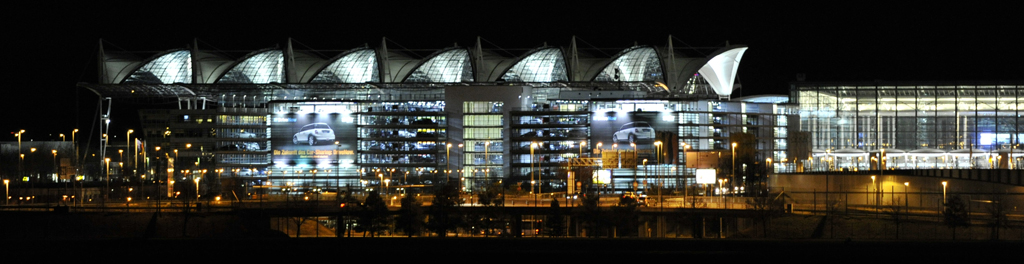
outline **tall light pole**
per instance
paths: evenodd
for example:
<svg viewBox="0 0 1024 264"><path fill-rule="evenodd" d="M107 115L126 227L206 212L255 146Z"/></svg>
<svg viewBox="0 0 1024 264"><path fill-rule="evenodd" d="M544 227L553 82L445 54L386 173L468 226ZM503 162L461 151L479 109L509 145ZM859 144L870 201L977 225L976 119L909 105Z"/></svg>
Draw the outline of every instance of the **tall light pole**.
<svg viewBox="0 0 1024 264"><path fill-rule="evenodd" d="M645 178L649 178L647 166L647 159L643 159L643 165L645 168ZM638 182L636 178L634 180L634 193L636 193L637 189Z"/></svg>
<svg viewBox="0 0 1024 264"><path fill-rule="evenodd" d="M661 159L662 155L662 143L659 139L659 141L655 141L654 144L655 145L657 150L655 163L656 167L655 169L655 173L657 176L659 188L659 201L660 203L661 195L661 189L664 184L662 181L662 176L659 171L659 168L662 163Z"/></svg>
<svg viewBox="0 0 1024 264"><path fill-rule="evenodd" d="M458 146L457 157L459 160L456 164L458 173L456 177L458 181L463 175L462 174L462 169L460 169L464 167L465 160L464 144L459 142ZM461 187L462 181L460 180L459 182L460 186L460 191L462 187L462 185Z"/></svg>
<svg viewBox="0 0 1024 264"><path fill-rule="evenodd" d="M57 176L58 174L58 181L59 179L59 167L56 158L57 154L57 150L53 149L51 151L53 155L54 169L55 170L54 172Z"/></svg>
<svg viewBox="0 0 1024 264"><path fill-rule="evenodd" d="M637 187L638 183L637 178L637 166L636 162L638 158L637 147L635 143L630 143L630 145L634 150L634 158L633 162L634 162L633 172L634 180L632 184L634 193L635 194Z"/></svg>
<svg viewBox="0 0 1024 264"><path fill-rule="evenodd" d="M530 193L531 191L534 195L535 199L535 207L537 201L536 197L537 193L535 192L534 191L534 186L536 186L536 181L534 177L535 172L534 165L534 152L535 148L539 145L535 142L533 142L530 146L530 163L531 165L530 169L531 183L531 188Z"/></svg>
<svg viewBox="0 0 1024 264"><path fill-rule="evenodd" d="M579 145L580 151L579 158L583 158L583 154L582 156L584 146L586 145L586 141L584 140L582 140Z"/></svg>
<svg viewBox="0 0 1024 264"><path fill-rule="evenodd" d="M22 136L25 131L26 130L20 130L19 132L15 133L15 135L18 139L18 152L21 159L19 162L19 169L18 167L19 172L19 176L23 176L23 166L24 154L22 153L21 142Z"/></svg>
<svg viewBox="0 0 1024 264"><path fill-rule="evenodd" d="M735 185L736 174L735 173L736 163L735 165L736 154L736 150L737 144L738 143L734 142L731 144L732 148L732 168L731 173L732 171L732 177L731 177Z"/></svg>
<svg viewBox="0 0 1024 264"><path fill-rule="evenodd" d="M133 169L131 176L135 176L135 172L137 169L137 161L136 157L138 153L137 146L138 145L134 146L131 144L131 139L130 135L135 131L132 129L128 129L126 135L126 148L131 147L135 151L133 152L129 152L130 155L132 155L132 159L130 159Z"/></svg>
<svg viewBox="0 0 1024 264"><path fill-rule="evenodd" d="M75 154L75 158L71 161L74 162L75 173L75 177L77 177L78 169L77 171L78 165L78 154L79 156L78 145L76 139L76 133L80 131L77 128L72 131L72 136Z"/></svg>
<svg viewBox="0 0 1024 264"><path fill-rule="evenodd" d="M909 218L909 182L905 182L904 184L905 186L905 211Z"/></svg>
<svg viewBox="0 0 1024 264"><path fill-rule="evenodd" d="M110 162L110 158L105 158L104 160L106 164L106 188L104 191L104 202L105 204L105 200L109 198L109 193L110 187L109 189L110 179L110 170L109 166Z"/></svg>
<svg viewBox="0 0 1024 264"><path fill-rule="evenodd" d="M872 188L874 189L872 193L877 193L878 188L875 183L876 178L877 177L873 175L870 177L872 181ZM878 203L877 199L877 195L873 195L875 199L874 200L876 207L876 214L877 212L877 203Z"/></svg>
<svg viewBox="0 0 1024 264"><path fill-rule="evenodd" d="M447 143L446 146L446 177L445 181L447 185L447 183L450 177L450 149L452 146L452 144L451 143Z"/></svg>
<svg viewBox="0 0 1024 264"><path fill-rule="evenodd" d="M948 182L946 181L942 181L941 183L943 187L943 205L945 206L947 202L946 196L947 186Z"/></svg>
<svg viewBox="0 0 1024 264"><path fill-rule="evenodd" d="M768 183L770 179L766 179L770 177L770 173L773 171L772 164L772 159L770 158L766 158L766 169L767 167L765 178L766 178L765 183L765 189L768 190L767 193L770 193L770 189L768 187Z"/></svg>
<svg viewBox="0 0 1024 264"><path fill-rule="evenodd" d="M485 144L485 168L489 168L490 162L489 153L489 149L490 141L486 141ZM487 180L490 181L490 177L488 173L485 177L489 179Z"/></svg>
<svg viewBox="0 0 1024 264"><path fill-rule="evenodd" d="M201 179L202 178L197 177L193 175L193 180L195 184L196 192L195 196L196 198L196 203L198 207L199 201L199 183Z"/></svg>
<svg viewBox="0 0 1024 264"><path fill-rule="evenodd" d="M9 205L10 198L9 191L9 184L10 180L8 179L4 179L3 182L5 186L5 204L8 205Z"/></svg>

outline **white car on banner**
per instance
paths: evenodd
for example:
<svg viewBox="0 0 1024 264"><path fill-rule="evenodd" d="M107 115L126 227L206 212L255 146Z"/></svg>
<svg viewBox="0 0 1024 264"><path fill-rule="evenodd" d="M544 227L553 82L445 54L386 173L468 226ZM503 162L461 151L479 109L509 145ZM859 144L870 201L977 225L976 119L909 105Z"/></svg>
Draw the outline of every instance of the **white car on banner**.
<svg viewBox="0 0 1024 264"><path fill-rule="evenodd" d="M303 142L309 145L315 145L321 142L333 142L335 139L335 135L333 130L327 123L315 123L303 126L302 129L293 136L293 144L299 144L299 142Z"/></svg>
<svg viewBox="0 0 1024 264"><path fill-rule="evenodd" d="M626 141L630 143L636 143L639 141L648 141L652 140L657 136L654 129L648 122L631 122L623 125L618 131L613 134L612 139L615 142Z"/></svg>

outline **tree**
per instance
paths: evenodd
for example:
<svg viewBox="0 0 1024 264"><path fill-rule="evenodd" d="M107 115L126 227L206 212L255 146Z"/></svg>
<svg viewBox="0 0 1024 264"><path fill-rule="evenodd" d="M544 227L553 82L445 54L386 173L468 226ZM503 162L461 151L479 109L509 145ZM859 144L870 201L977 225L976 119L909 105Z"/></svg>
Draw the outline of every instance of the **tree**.
<svg viewBox="0 0 1024 264"><path fill-rule="evenodd" d="M347 236L351 238L352 224L349 218L353 215L360 213L362 209L359 201L351 195L351 192L344 192L344 195L340 198L339 205L341 209L340 213L336 219L337 225L336 231L336 236L341 237ZM338 232L338 228L343 228L342 232Z"/></svg>
<svg viewBox="0 0 1024 264"><path fill-rule="evenodd" d="M889 216L895 225L896 231L896 238L898 241L900 230L900 225L904 216L904 209L901 205L901 198L897 198L894 202L884 208L884 213Z"/></svg>
<svg viewBox="0 0 1024 264"><path fill-rule="evenodd" d="M841 201L836 197L831 197L824 202L826 202L825 206L826 214L826 221L829 225L830 238L835 238L835 231L839 223L839 219L838 216L840 212L840 207Z"/></svg>
<svg viewBox="0 0 1024 264"><path fill-rule="evenodd" d="M552 210L552 213L548 215L545 225L549 236L557 237L564 235L566 231L565 220L564 216L561 210L559 203L557 199L552 199L550 206L550 210Z"/></svg>
<svg viewBox="0 0 1024 264"><path fill-rule="evenodd" d="M959 195L953 195L949 197L947 202L943 211L943 221L948 227L952 229L952 234L953 240L956 240L956 231L957 227L967 227L970 225L968 213L966 209L966 205Z"/></svg>
<svg viewBox="0 0 1024 264"><path fill-rule="evenodd" d="M423 229L425 220L425 215L423 211L422 204L415 196L408 196L408 195L401 200L401 207L396 223L407 236L407 237L411 237L415 234L417 234Z"/></svg>
<svg viewBox="0 0 1024 264"><path fill-rule="evenodd" d="M638 230L638 207L639 205L635 198L627 196L620 197L619 203L614 206L611 211L612 215L611 219L617 235L621 233L621 236L635 235Z"/></svg>
<svg viewBox="0 0 1024 264"><path fill-rule="evenodd" d="M440 237L446 237L449 230L456 230L463 220L460 214L456 212L457 206L462 204L460 197L458 187L454 184L448 183L435 190L433 199L430 207L429 220L427 227L431 231L436 233Z"/></svg>
<svg viewBox="0 0 1024 264"><path fill-rule="evenodd" d="M577 207L577 213L582 223L584 231L588 237L594 237L600 234L600 230L604 230L608 225L608 221L604 214L600 209L599 204L599 196L594 189L593 191L587 193L582 196L580 207Z"/></svg>
<svg viewBox="0 0 1024 264"><path fill-rule="evenodd" d="M1007 217L1007 210L1002 198L999 194L993 197L988 209L990 216L990 223L991 233L990 237L994 240L999 240L999 233L1001 229L1008 226L1009 221Z"/></svg>
<svg viewBox="0 0 1024 264"><path fill-rule="evenodd" d="M507 221L502 207L504 204L503 186L499 183L493 183L477 194L478 200L485 207L483 210L483 214L479 216L475 216L476 224L484 229L485 236L491 235L495 229L499 229L503 230Z"/></svg>
<svg viewBox="0 0 1024 264"><path fill-rule="evenodd" d="M752 208L756 215L756 220L761 224L764 237L769 237L771 222L772 219L781 215L784 213L785 200L790 197L785 193L762 193L748 200L747 201L748 206Z"/></svg>
<svg viewBox="0 0 1024 264"><path fill-rule="evenodd" d="M363 208L360 215L360 223L364 228L364 232L369 232L371 237L374 237L387 228L389 220L389 211L386 204L383 199L375 189L367 195L362 206Z"/></svg>

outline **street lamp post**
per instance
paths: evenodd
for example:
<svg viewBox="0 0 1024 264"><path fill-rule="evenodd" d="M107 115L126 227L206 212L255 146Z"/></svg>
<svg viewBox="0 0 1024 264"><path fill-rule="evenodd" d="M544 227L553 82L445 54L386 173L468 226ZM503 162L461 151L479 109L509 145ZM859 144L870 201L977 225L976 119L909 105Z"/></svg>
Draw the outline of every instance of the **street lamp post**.
<svg viewBox="0 0 1024 264"><path fill-rule="evenodd" d="M103 201L105 204L106 199L110 198L109 197L109 193L110 187L109 188L110 180L110 170L109 166L110 162L110 158L105 158L104 160L106 164L106 187L104 191L104 197Z"/></svg>
<svg viewBox="0 0 1024 264"><path fill-rule="evenodd" d="M9 184L10 180L8 179L4 179L3 182L5 186L5 204L8 205L9 205L10 198L9 191Z"/></svg>
<svg viewBox="0 0 1024 264"><path fill-rule="evenodd" d="M909 218L909 182L905 182L904 184L905 186L905 211Z"/></svg>
<svg viewBox="0 0 1024 264"><path fill-rule="evenodd" d="M489 149L490 141L486 141L485 144L485 168L489 168L490 162L489 153ZM491 181L489 173L488 175L485 175L485 178L488 178L488 181ZM475 146L474 149L475 151Z"/></svg>
<svg viewBox="0 0 1024 264"><path fill-rule="evenodd" d="M198 210L199 200L199 183L201 179L202 178L197 177L193 175L193 180L195 184L196 192L195 196L196 198L196 202L197 208Z"/></svg>
<svg viewBox="0 0 1024 264"><path fill-rule="evenodd" d="M941 183L943 187L943 205L945 206L947 202L946 194L947 192L947 186L948 182L946 181L942 181Z"/></svg>
<svg viewBox="0 0 1024 264"><path fill-rule="evenodd" d="M447 143L446 146L446 177L445 179L446 185L448 181L450 176L450 149L452 146L452 144L451 143Z"/></svg>
<svg viewBox="0 0 1024 264"><path fill-rule="evenodd" d="M766 158L766 169L767 167L765 178L766 178L765 183L765 190L767 190L767 193L770 193L770 189L768 188L768 184L770 181L770 174L773 170L772 165L772 159L770 158Z"/></svg>
<svg viewBox="0 0 1024 264"><path fill-rule="evenodd" d="M132 129L128 129L126 135L126 148L132 147L130 135L135 131ZM133 152L129 152L129 155L132 155L132 159L134 159L137 154L137 150L136 148L134 154L131 153ZM136 167L133 168L137 168L136 162L132 162L132 165ZM131 176L134 176L134 169L133 172ZM123 169L122 167L122 175L123 173L124 167Z"/></svg>
<svg viewBox="0 0 1024 264"><path fill-rule="evenodd" d="M530 192L534 194L535 200L535 207L536 205L536 201L537 201L536 197L537 193L533 191L536 185L536 181L534 176L535 172L534 165L534 153L536 146L537 148L537 143L535 142L530 144L530 161L531 165L530 169L531 183L531 188Z"/></svg>
<svg viewBox="0 0 1024 264"><path fill-rule="evenodd" d="M732 149L732 161L731 165L732 167L731 171L732 173L732 177L731 177L734 183L732 184L735 184L736 175L735 170L736 166L735 162L736 158L736 150L737 144L738 143L734 142L730 145L732 146L731 151Z"/></svg>
<svg viewBox="0 0 1024 264"><path fill-rule="evenodd" d="M645 179L649 178L647 166L647 159L643 159L643 165L645 169ZM637 191L636 184L634 184L634 194ZM634 181L637 182L637 180L635 177ZM646 186L645 187L646 189Z"/></svg>
<svg viewBox="0 0 1024 264"><path fill-rule="evenodd" d="M23 176L24 172L23 171L23 166L24 154L22 153L21 142L22 137L25 131L26 130L21 130L17 133L15 133L15 135L18 139L18 151L19 155L21 158L19 161L19 166L18 170L19 175L17 176Z"/></svg>
<svg viewBox="0 0 1024 264"><path fill-rule="evenodd" d="M634 180L632 184L634 193L635 194L637 187L638 183L637 178L637 166L636 161L638 160L637 145L634 143L630 143L630 145L634 150L633 155L634 153L634 157L633 161L634 163L633 172Z"/></svg>

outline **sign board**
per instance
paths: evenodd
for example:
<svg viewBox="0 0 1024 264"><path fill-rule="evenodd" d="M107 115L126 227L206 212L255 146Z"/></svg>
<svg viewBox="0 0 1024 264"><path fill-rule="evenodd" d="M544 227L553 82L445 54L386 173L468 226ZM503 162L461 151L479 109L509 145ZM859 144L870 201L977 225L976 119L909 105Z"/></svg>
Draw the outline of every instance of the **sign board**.
<svg viewBox="0 0 1024 264"><path fill-rule="evenodd" d="M716 179L716 169L696 169L696 184L714 184Z"/></svg>
<svg viewBox="0 0 1024 264"><path fill-rule="evenodd" d="M723 158L729 158L730 152L726 151L691 151L686 153L686 168L711 169L718 168L719 164L719 160Z"/></svg>

